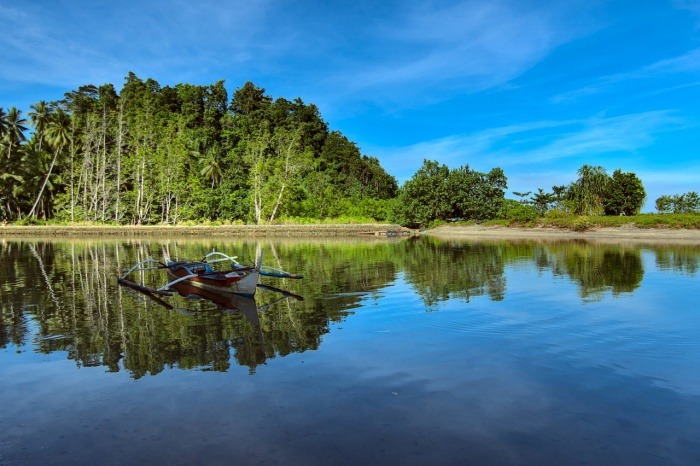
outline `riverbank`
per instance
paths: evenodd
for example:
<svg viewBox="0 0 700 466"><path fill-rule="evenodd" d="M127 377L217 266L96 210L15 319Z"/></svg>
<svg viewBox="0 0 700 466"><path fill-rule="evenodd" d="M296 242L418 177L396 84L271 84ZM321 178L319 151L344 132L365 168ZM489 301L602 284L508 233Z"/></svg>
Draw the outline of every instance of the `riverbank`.
<svg viewBox="0 0 700 466"><path fill-rule="evenodd" d="M132 237L194 237L198 238L215 237L282 237L305 238L309 237L360 238L405 237L422 235L448 239L470 238L482 240L515 239L559 240L580 239L594 241L617 241L659 243L691 243L700 244L700 229L646 228L639 228L629 224L617 227L600 227L579 231L564 228L550 227L513 227L486 225L443 225L429 230L419 231L392 224L319 224L315 225L262 225L174 226L89 226L85 225L73 226L24 226L8 225L0 226L0 237L94 237L109 236Z"/></svg>
<svg viewBox="0 0 700 466"><path fill-rule="evenodd" d="M123 236L127 237L150 236L242 237L398 237L416 235L416 231L393 224L314 224L309 225L228 225L206 226L182 226L162 225L140 226L119 226L87 225L72 226L68 225L54 226L36 225L26 226L8 225L0 226L0 237L7 236L26 236L39 237L62 236Z"/></svg>
<svg viewBox="0 0 700 466"><path fill-rule="evenodd" d="M602 227L579 231L550 227L538 227L526 228L478 225L444 225L422 232L426 235L446 239L468 238L481 239L525 239L558 240L583 239L592 241L611 242L684 243L700 244L700 229L640 228L631 225L626 225L618 227Z"/></svg>

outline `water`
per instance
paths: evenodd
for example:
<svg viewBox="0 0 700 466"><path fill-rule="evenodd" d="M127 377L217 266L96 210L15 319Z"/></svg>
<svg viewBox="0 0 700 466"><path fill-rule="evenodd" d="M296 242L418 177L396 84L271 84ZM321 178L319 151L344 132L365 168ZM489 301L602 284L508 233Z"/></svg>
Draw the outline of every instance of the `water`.
<svg viewBox="0 0 700 466"><path fill-rule="evenodd" d="M261 241L266 264L306 275L302 281L265 279L289 294L260 289L254 303L232 303L239 311L223 310L211 301L174 295L159 302L115 283L119 271L148 256L201 257L213 248L238 255L240 261L252 260L257 243L221 240L3 240L0 244L0 384L0 464L304 464L700 464L700 310L698 306L700 246L595 245L584 242L486 242L413 239L390 241ZM163 284L164 275L138 277L149 285Z"/></svg>

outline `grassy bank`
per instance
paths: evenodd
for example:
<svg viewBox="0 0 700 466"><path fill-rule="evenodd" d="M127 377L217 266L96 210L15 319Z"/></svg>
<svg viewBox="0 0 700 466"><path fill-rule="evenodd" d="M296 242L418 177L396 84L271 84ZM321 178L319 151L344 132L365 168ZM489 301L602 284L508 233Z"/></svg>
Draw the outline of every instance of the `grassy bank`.
<svg viewBox="0 0 700 466"><path fill-rule="evenodd" d="M597 228L629 228L652 229L658 228L673 229L700 229L700 214L643 214L632 216L579 216L563 213L551 213L543 217L526 221L518 220L495 220L482 223L486 225L520 227L540 227L557 228L578 231L584 231Z"/></svg>

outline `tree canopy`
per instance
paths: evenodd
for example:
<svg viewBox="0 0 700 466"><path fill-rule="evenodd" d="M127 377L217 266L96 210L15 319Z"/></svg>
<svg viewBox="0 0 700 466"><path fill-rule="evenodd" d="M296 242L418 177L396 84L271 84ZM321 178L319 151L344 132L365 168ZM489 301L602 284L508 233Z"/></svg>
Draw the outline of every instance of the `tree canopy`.
<svg viewBox="0 0 700 466"><path fill-rule="evenodd" d="M269 223L281 217L305 217L320 218L356 214L359 206L365 216L384 221L388 210L385 204L397 194L397 181L381 167L377 159L361 153L357 146L337 131L330 131L315 105L266 95L265 90L248 81L229 98L223 80L210 85L179 84L171 87L128 73L120 93L111 85L85 85L66 93L60 101L33 104L29 115L34 131L27 141L28 123L19 109L0 110L0 139L5 168L0 181L0 218L11 220L34 217L127 224L172 223L191 220L215 220Z"/></svg>
<svg viewBox="0 0 700 466"><path fill-rule="evenodd" d="M468 165L451 170L435 161L425 160L422 166L413 177L404 184L400 191L394 213L394 220L402 224L417 227L424 226L435 220L449 220L454 219L479 221L496 218L503 204L507 179L501 168L494 168L488 173L482 173L470 169Z"/></svg>
<svg viewBox="0 0 700 466"><path fill-rule="evenodd" d="M222 80L209 85L179 84L167 87L129 72L120 91L111 84L81 86L54 102L38 101L25 116L19 108L0 109L0 155L4 167L0 177L0 219L9 221L32 218L135 224L145 224L207 221L268 223L288 219L312 220L345 217L394 221L406 226L423 227L434 221L459 220L481 221L498 218L529 222L553 209L581 215L633 215L639 213L647 195L637 175L617 169L610 177L604 167L585 164L577 172L578 178L567 185L553 186L551 191L513 192L520 200L504 199L508 181L501 167L482 174L466 165L453 169L428 159L401 188L376 157L366 155L340 131L329 128L316 105L266 94L265 89L247 81L230 96ZM656 199L658 212L700 212L700 196L693 192Z"/></svg>

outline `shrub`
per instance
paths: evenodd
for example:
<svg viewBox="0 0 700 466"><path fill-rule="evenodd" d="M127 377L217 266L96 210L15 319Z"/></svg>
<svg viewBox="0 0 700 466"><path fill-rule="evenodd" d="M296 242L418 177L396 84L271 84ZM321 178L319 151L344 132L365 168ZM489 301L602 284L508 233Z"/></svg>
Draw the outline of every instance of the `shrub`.
<svg viewBox="0 0 700 466"><path fill-rule="evenodd" d="M507 221L511 224L534 224L540 216L537 208L531 205L523 204L511 199L505 199L499 213L498 218Z"/></svg>

